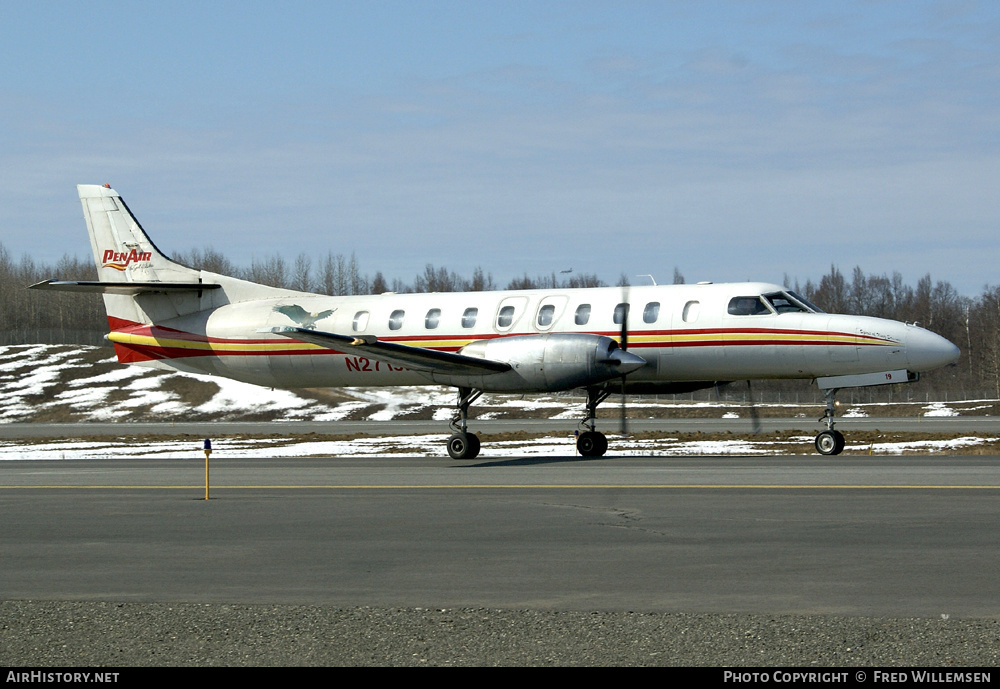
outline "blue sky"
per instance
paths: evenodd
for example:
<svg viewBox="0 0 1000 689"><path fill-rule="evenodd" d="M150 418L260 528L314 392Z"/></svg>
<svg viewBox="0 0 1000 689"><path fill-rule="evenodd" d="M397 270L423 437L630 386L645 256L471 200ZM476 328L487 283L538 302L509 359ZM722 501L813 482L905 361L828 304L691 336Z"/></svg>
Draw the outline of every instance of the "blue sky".
<svg viewBox="0 0 1000 689"><path fill-rule="evenodd" d="M0 242L11 253L53 263L64 254L89 254L75 184L109 182L121 193L158 245L168 253L211 246L241 264L272 255L356 254L363 272L411 281L427 262L468 275L480 265L501 284L522 273L593 272L612 284L620 275L650 274L668 283L676 266L689 281L818 279L832 266L880 274L898 271L911 285L927 272L970 296L1000 281L1000 4L983 2L507 2L135 3L3 3L0 25Z"/></svg>

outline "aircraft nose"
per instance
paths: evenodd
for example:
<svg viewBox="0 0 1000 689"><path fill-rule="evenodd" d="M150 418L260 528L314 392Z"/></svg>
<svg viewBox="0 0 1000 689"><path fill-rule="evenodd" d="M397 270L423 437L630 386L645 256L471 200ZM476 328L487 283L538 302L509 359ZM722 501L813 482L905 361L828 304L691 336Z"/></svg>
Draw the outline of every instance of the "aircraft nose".
<svg viewBox="0 0 1000 689"><path fill-rule="evenodd" d="M958 360L960 353L959 348L947 339L917 326L907 326L907 344L906 348L908 365L909 369L915 371L927 371L945 366Z"/></svg>

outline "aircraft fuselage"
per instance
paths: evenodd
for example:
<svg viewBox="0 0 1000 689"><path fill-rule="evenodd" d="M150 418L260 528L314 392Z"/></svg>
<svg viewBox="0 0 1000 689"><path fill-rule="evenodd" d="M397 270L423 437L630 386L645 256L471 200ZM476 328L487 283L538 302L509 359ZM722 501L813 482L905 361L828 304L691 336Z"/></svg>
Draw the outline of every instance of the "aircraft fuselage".
<svg viewBox="0 0 1000 689"><path fill-rule="evenodd" d="M532 385L488 375L469 380L462 376L419 371L349 351L349 347L331 349L260 331L292 325L329 332L373 336L382 341L454 353L475 342L560 333L604 335L618 341L621 335L621 304L628 304L627 348L647 363L629 375L628 386L637 391L665 390L687 383L752 379L811 378L903 369L923 372L952 361L958 351L950 342L917 326L878 318L810 312L802 309L776 313L765 300L741 313L730 313L734 299L760 300L761 295L785 295L786 289L766 282L607 288L383 295L336 297L291 293L287 296L228 304L150 325L124 322L113 323L111 336L122 360L130 363L153 362L184 370L215 374L259 385L284 388L445 384L475 387L490 391L529 391ZM515 362L518 367L546 366L545 360L529 360Z"/></svg>

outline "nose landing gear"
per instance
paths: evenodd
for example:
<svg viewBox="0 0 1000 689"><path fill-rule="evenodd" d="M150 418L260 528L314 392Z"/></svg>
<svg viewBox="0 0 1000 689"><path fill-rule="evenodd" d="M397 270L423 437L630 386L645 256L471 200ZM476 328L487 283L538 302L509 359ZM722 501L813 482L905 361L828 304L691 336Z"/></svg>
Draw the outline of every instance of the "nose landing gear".
<svg viewBox="0 0 1000 689"><path fill-rule="evenodd" d="M838 388L830 388L825 391L826 408L820 422L825 421L827 425L827 430L820 432L815 439L816 450L823 455L839 455L843 450L846 442L843 434L834 429L835 405L834 397Z"/></svg>

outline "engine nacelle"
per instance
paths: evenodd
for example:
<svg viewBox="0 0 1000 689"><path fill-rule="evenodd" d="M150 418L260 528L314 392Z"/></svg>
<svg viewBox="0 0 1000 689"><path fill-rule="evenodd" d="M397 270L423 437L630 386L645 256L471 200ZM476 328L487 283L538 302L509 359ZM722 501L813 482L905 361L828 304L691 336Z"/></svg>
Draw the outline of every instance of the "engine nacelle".
<svg viewBox="0 0 1000 689"><path fill-rule="evenodd" d="M537 335L513 336L473 342L461 349L459 353L471 357L507 363L513 369L504 373L471 377L463 381L456 376L433 376L441 382L497 392L530 391L559 391L595 385L623 376L645 365L645 359L620 349L616 341L609 337L583 333L550 333Z"/></svg>

